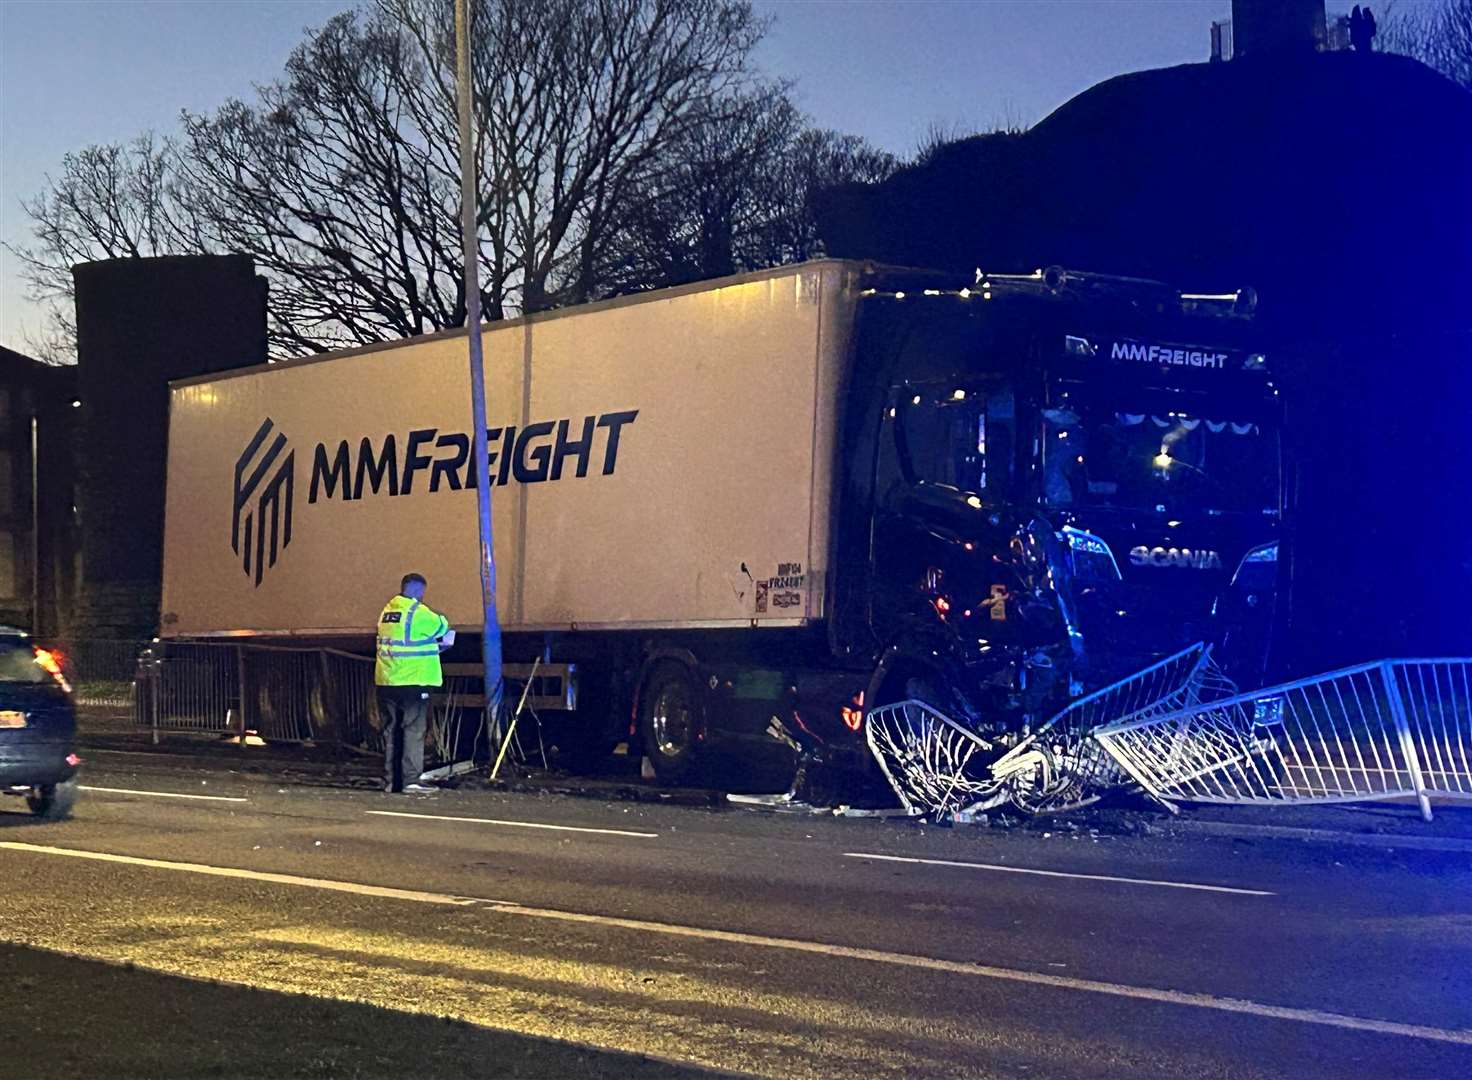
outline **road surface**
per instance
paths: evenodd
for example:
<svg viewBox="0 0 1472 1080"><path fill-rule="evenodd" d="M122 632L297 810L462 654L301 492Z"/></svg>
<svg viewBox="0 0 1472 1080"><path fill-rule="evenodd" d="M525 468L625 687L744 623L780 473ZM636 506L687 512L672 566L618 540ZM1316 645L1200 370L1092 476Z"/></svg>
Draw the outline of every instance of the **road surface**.
<svg viewBox="0 0 1472 1080"><path fill-rule="evenodd" d="M91 770L75 821L37 824L12 799L0 803L0 959L13 973L0 1043L0 1073L17 1075L210 1076L690 1076L729 1073L781 1077L1447 1077L1472 1075L1472 856L1456 852L1392 852L1301 843L1029 833L473 792L411 797L117 766Z"/></svg>

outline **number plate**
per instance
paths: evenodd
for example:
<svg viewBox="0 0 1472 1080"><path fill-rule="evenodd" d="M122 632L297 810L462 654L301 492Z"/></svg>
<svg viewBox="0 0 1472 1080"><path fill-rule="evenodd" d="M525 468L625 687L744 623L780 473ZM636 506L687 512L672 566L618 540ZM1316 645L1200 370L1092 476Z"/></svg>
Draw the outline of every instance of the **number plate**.
<svg viewBox="0 0 1472 1080"><path fill-rule="evenodd" d="M27 714L22 711L0 711L0 729L9 728L23 728L27 726Z"/></svg>

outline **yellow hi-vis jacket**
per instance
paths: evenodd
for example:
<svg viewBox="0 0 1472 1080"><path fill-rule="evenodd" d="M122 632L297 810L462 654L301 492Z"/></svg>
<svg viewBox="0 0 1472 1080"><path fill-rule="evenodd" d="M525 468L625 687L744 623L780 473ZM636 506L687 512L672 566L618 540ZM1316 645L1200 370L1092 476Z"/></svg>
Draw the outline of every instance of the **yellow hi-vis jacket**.
<svg viewBox="0 0 1472 1080"><path fill-rule="evenodd" d="M440 641L450 628L447 620L417 600L398 594L387 603L379 618L375 670L375 683L380 686L441 686L443 682L440 658Z"/></svg>

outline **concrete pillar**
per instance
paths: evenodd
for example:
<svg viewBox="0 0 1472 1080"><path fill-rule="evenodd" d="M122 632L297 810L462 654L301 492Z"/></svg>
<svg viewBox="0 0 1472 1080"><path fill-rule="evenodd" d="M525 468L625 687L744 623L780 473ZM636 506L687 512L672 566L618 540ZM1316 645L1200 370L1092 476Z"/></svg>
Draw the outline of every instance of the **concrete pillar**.
<svg viewBox="0 0 1472 1080"><path fill-rule="evenodd" d="M116 259L74 266L81 424L78 499L82 540L82 579L74 632L77 637L132 638L151 636L156 630L160 587L169 380L266 362L265 282L256 276L250 257L233 255Z"/></svg>

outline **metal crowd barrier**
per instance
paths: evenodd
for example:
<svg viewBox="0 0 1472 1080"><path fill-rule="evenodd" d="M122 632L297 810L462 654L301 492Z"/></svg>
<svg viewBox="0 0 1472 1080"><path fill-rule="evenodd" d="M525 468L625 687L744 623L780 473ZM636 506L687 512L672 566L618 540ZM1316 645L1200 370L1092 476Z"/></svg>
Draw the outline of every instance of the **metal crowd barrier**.
<svg viewBox="0 0 1472 1080"><path fill-rule="evenodd" d="M1032 813L1060 812L1096 802L1106 790L1127 782L1118 765L1091 736L1098 727L1109 721L1144 719L1235 693L1236 687L1213 662L1211 646L1199 642L1140 671L1075 700L992 765L993 775L1007 778L1015 805Z"/></svg>
<svg viewBox="0 0 1472 1080"><path fill-rule="evenodd" d="M909 700L875 708L866 713L864 728L868 746L895 795L908 814L947 813L975 808L995 794L998 786L986 765L992 744L923 702Z"/></svg>
<svg viewBox="0 0 1472 1080"><path fill-rule="evenodd" d="M906 701L869 710L864 727L869 747L901 805L912 814L983 810L1009 802L1029 813L1059 812L1092 803L1110 788L1129 782L1114 759L1091 737L1095 728L1112 718L1136 720L1167 713L1236 691L1212 661L1210 646L1198 643L1145 669L1078 699L994 757L998 745L920 701Z"/></svg>
<svg viewBox="0 0 1472 1080"><path fill-rule="evenodd" d="M1472 799L1472 659L1379 661L1171 712L1121 720L1096 729L1093 737L1135 781L1159 800L1247 804L1320 803L1415 798L1426 820L1431 820L1431 798Z"/></svg>
<svg viewBox="0 0 1472 1080"><path fill-rule="evenodd" d="M256 737L267 742L339 746L377 755L384 748L373 676L374 658L336 649L172 640L151 644L136 660L132 701L135 726L152 731L155 741L168 732L216 733L243 741ZM426 749L427 769L470 758L480 737L483 695L479 671L448 664L444 688L431 697L430 742Z"/></svg>
<svg viewBox="0 0 1472 1080"><path fill-rule="evenodd" d="M87 639L55 643L53 650L58 656L68 680L73 687L74 702L79 706L126 713L132 710L135 667L137 659L147 643L135 640L112 640Z"/></svg>

